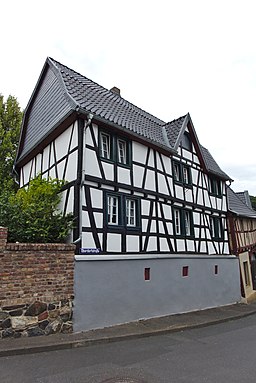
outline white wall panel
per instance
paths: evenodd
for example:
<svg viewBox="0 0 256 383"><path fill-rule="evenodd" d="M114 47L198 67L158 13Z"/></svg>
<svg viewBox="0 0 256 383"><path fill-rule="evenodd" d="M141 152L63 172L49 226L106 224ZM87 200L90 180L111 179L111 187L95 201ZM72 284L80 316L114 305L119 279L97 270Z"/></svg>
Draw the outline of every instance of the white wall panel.
<svg viewBox="0 0 256 383"><path fill-rule="evenodd" d="M74 152L70 154L68 160L67 169L65 179L67 181L72 181L76 179L77 177L77 152Z"/></svg>
<svg viewBox="0 0 256 383"><path fill-rule="evenodd" d="M91 189L91 193L92 205L93 208L102 208L103 206L103 192L100 190L96 189L92 188L94 189Z"/></svg>
<svg viewBox="0 0 256 383"><path fill-rule="evenodd" d="M85 167L85 172L88 176L89 175L100 178L102 177L101 174L97 159L96 153L93 151L89 149L86 150Z"/></svg>
<svg viewBox="0 0 256 383"><path fill-rule="evenodd" d="M106 179L112 181L114 180L114 169L113 165L105 162L102 162L103 167Z"/></svg>
<svg viewBox="0 0 256 383"><path fill-rule="evenodd" d="M146 146L133 141L132 144L132 149L133 161L138 162L144 165L146 161L147 152L147 148Z"/></svg>
<svg viewBox="0 0 256 383"><path fill-rule="evenodd" d="M148 190L156 191L154 190L156 190L155 179L155 172L150 170L147 170L146 175L145 189Z"/></svg>
<svg viewBox="0 0 256 383"><path fill-rule="evenodd" d="M130 252L138 252L139 250L139 237L137 236L128 235L126 236L127 246L127 251Z"/></svg>
<svg viewBox="0 0 256 383"><path fill-rule="evenodd" d="M108 233L107 238L107 251L110 252L121 252L121 236L120 234Z"/></svg>
<svg viewBox="0 0 256 383"><path fill-rule="evenodd" d="M129 169L122 167L118 166L118 182L121 183L130 185L131 184L130 173L130 169Z"/></svg>
<svg viewBox="0 0 256 383"><path fill-rule="evenodd" d="M133 172L134 182L134 186L140 188L142 187L143 176L144 172L144 168L136 165L133 165Z"/></svg>
<svg viewBox="0 0 256 383"><path fill-rule="evenodd" d="M164 194L169 196L169 192L167 186L165 177L162 174L158 174L158 183L159 193Z"/></svg>

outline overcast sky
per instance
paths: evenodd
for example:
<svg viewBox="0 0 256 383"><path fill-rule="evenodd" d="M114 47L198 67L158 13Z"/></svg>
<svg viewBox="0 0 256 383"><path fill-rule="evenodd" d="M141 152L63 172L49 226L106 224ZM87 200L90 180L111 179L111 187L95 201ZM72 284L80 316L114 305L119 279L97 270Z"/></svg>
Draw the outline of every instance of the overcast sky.
<svg viewBox="0 0 256 383"><path fill-rule="evenodd" d="M251 195L256 195L255 111L256 107L256 0L126 0L43 0L1 0L1 36L0 91L6 99L9 94L16 96L22 108L26 106L48 55L107 88L115 86L121 89L122 97L167 122L179 117L189 112L200 142L210 151L221 168L233 179L232 188L236 191L248 190Z"/></svg>

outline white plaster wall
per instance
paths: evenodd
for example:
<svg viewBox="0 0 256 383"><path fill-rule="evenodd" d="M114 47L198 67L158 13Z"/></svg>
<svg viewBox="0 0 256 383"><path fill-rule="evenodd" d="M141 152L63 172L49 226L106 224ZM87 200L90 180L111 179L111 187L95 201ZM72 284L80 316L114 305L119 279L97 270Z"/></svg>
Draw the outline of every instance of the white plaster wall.
<svg viewBox="0 0 256 383"><path fill-rule="evenodd" d="M75 331L94 329L141 319L185 312L236 303L241 300L240 291L240 283L238 259L232 256L200 256L160 257L156 255L151 257L134 255L130 256L126 255L121 257L115 256L100 256L76 256L75 273L75 290L74 327ZM144 281L144 268L150 268L151 281ZM182 266L189 266L189 277L182 277ZM218 265L218 275L215 274L215 265Z"/></svg>

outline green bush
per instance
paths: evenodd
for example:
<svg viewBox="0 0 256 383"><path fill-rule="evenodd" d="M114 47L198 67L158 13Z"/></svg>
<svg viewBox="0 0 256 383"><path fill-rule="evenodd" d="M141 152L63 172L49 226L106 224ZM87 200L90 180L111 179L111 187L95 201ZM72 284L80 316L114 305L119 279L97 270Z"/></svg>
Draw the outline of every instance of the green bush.
<svg viewBox="0 0 256 383"><path fill-rule="evenodd" d="M40 176L31 181L28 188L19 189L17 193L5 191L0 194L0 226L8 227L8 242L15 242L44 243L55 243L64 242L73 226L73 216L70 214L65 215L57 209L61 199L60 191L65 183L62 181L49 179L49 180L44 179Z"/></svg>

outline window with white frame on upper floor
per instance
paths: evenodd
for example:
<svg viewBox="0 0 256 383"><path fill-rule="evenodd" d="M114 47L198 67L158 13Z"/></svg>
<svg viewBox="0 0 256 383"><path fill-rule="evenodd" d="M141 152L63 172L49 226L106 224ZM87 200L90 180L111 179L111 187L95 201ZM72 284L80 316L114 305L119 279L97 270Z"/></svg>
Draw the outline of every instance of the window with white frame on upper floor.
<svg viewBox="0 0 256 383"><path fill-rule="evenodd" d="M106 133L100 132L100 154L102 158L109 159L111 158L111 142L110 135Z"/></svg>
<svg viewBox="0 0 256 383"><path fill-rule="evenodd" d="M210 230L212 238L216 240L222 240L224 236L224 234L222 220L220 217L210 217Z"/></svg>
<svg viewBox="0 0 256 383"><path fill-rule="evenodd" d="M181 208L174 208L173 212L174 226L174 231L177 236L189 237L194 236L193 221L192 211L190 210L185 209Z"/></svg>
<svg viewBox="0 0 256 383"><path fill-rule="evenodd" d="M117 141L117 148L118 162L122 164L126 164L127 162L127 154L126 145L127 145L126 141L123 140L118 138Z"/></svg>
<svg viewBox="0 0 256 383"><path fill-rule="evenodd" d="M110 161L111 162L115 162L120 165L126 166L130 166L131 160L131 142L112 133L103 131L99 131L99 154L101 159Z"/></svg>
<svg viewBox="0 0 256 383"><path fill-rule="evenodd" d="M174 181L181 184L187 185L192 185L191 172L191 170L189 166L185 164L181 163L177 161L174 161L173 164Z"/></svg>
<svg viewBox="0 0 256 383"><path fill-rule="evenodd" d="M190 236L191 234L191 223L190 212L188 211L184 211L184 220L185 234L186 236Z"/></svg>
<svg viewBox="0 0 256 383"><path fill-rule="evenodd" d="M119 197L110 195L108 195L107 198L107 223L110 225L118 225L119 223Z"/></svg>
<svg viewBox="0 0 256 383"><path fill-rule="evenodd" d="M222 184L220 179L213 177L209 177L209 190L211 194L220 197L222 194Z"/></svg>
<svg viewBox="0 0 256 383"><path fill-rule="evenodd" d="M106 222L107 226L112 228L117 227L118 229L123 228L127 228L127 230L138 230L140 227L141 218L140 217L140 199L136 197L128 196L120 194L121 193L105 192L106 198L105 197L106 204Z"/></svg>
<svg viewBox="0 0 256 383"><path fill-rule="evenodd" d="M134 199L132 199L126 198L126 222L127 226L136 226L136 203Z"/></svg>
<svg viewBox="0 0 256 383"><path fill-rule="evenodd" d="M174 209L174 221L175 231L176 235L180 235L181 233L181 211L178 209Z"/></svg>

